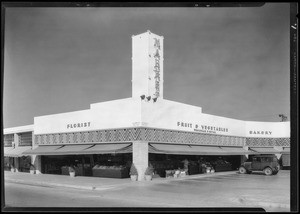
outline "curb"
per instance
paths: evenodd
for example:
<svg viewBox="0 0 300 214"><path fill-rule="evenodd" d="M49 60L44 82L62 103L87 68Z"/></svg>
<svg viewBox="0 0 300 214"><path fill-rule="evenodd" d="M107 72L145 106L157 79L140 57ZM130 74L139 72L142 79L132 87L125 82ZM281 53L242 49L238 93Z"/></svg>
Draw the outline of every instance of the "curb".
<svg viewBox="0 0 300 214"><path fill-rule="evenodd" d="M39 182L35 182L23 180L17 179L5 179L6 182L10 182L15 183L32 185L37 186L57 187L61 187L79 189L90 190L94 190L98 191L115 188L122 186L130 185L132 183L123 184L109 185L97 186L99 187L93 186L82 186L66 184L57 183Z"/></svg>
<svg viewBox="0 0 300 214"><path fill-rule="evenodd" d="M112 185L105 185L97 187L95 186L81 186L65 184L57 183L50 183L41 181L39 182L34 182L25 180L17 179L6 178L5 181L16 183L33 185L38 186L59 187L72 188L76 189L91 190L99 191L109 189L116 188L122 186L123 186L133 185L133 181L132 183L128 183ZM155 179L150 182L142 181L136 183L138 184L149 184L149 185L157 183L164 183L172 181L178 181L191 179L200 178L212 177L216 176L225 175L235 174L236 172L237 171L232 171L230 172L222 172L210 174L204 174L194 175L177 178L171 178L169 179L163 178L156 180Z"/></svg>
<svg viewBox="0 0 300 214"><path fill-rule="evenodd" d="M271 203L273 202L258 202L259 205L262 206L273 208L286 208L286 209L290 208L290 205L288 204L273 203Z"/></svg>
<svg viewBox="0 0 300 214"><path fill-rule="evenodd" d="M14 183L26 184L38 186L55 186L59 187L74 188L79 189L92 190L96 189L96 187L88 186L80 186L64 184L43 182L30 182L22 180L12 179L6 179L5 181L11 182Z"/></svg>
<svg viewBox="0 0 300 214"><path fill-rule="evenodd" d="M279 208L290 209L290 204L282 203L271 202L265 201L261 201L250 199L243 197L241 198L235 198L234 202L243 203L244 205L259 206L265 208Z"/></svg>

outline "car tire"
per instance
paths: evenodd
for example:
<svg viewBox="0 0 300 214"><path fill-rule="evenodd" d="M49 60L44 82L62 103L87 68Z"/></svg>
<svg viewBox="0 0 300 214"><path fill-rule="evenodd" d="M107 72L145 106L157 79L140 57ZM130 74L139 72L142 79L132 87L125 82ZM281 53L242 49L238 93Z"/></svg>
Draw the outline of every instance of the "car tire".
<svg viewBox="0 0 300 214"><path fill-rule="evenodd" d="M273 170L269 167L265 168L264 171L265 175L269 176L273 174Z"/></svg>
<svg viewBox="0 0 300 214"><path fill-rule="evenodd" d="M239 169L239 173L242 174L246 174L247 173L247 169L246 171L245 167L240 167Z"/></svg>
<svg viewBox="0 0 300 214"><path fill-rule="evenodd" d="M273 175L275 175L280 171L277 170L273 172Z"/></svg>
<svg viewBox="0 0 300 214"><path fill-rule="evenodd" d="M247 173L247 174L251 174L253 172L248 170Z"/></svg>

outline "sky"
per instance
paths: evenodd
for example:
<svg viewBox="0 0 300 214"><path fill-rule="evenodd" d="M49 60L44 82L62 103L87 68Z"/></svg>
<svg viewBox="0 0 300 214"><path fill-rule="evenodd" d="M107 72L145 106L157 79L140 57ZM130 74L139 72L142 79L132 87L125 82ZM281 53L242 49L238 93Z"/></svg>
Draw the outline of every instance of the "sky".
<svg viewBox="0 0 300 214"><path fill-rule="evenodd" d="M289 121L290 106L289 3L268 3L261 7L241 7L237 8L223 7L210 8L188 7L94 7L87 8L63 7L9 7L5 10L3 96L3 128L33 124L34 117L39 116L89 109L89 104L131 97L131 62L132 52L131 36L149 31L164 37L164 99L202 107L203 113L243 120L272 122L281 121L279 114L285 114Z"/></svg>

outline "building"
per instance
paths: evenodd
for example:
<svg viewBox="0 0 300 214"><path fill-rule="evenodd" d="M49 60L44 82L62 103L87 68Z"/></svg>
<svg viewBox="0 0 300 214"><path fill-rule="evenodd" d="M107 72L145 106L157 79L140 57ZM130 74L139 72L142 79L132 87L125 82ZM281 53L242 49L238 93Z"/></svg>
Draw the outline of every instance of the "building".
<svg viewBox="0 0 300 214"><path fill-rule="evenodd" d="M204 158L216 162L231 163L231 169L236 169L245 159L254 154L275 154L285 166L289 166L290 142L290 122L257 122L232 119L203 113L201 107L194 106L163 99L163 63L164 59L163 50L163 37L148 31L132 37L132 97L123 99L91 104L89 109L79 111L35 117L33 125L4 129L4 151L6 158L6 164L14 163L19 170L26 171L22 157L34 164L38 173L44 173L63 174L63 167L74 164L82 168L81 175L92 176L92 167L98 164L103 165L116 164L129 166L133 162L137 168L139 175L138 180L143 180L145 171L150 160L161 175L167 169L182 167L181 162L187 158L192 163L199 163Z"/></svg>

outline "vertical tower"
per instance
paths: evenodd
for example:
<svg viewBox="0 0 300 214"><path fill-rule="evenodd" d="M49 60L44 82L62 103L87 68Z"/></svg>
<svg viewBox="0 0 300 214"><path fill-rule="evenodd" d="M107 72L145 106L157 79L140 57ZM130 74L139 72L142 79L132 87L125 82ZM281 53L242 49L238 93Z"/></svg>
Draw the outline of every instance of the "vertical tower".
<svg viewBox="0 0 300 214"><path fill-rule="evenodd" d="M132 36L132 97L140 97L141 95L150 96L153 98L159 98L163 99L163 43L163 36L159 36L148 31L138 35Z"/></svg>

